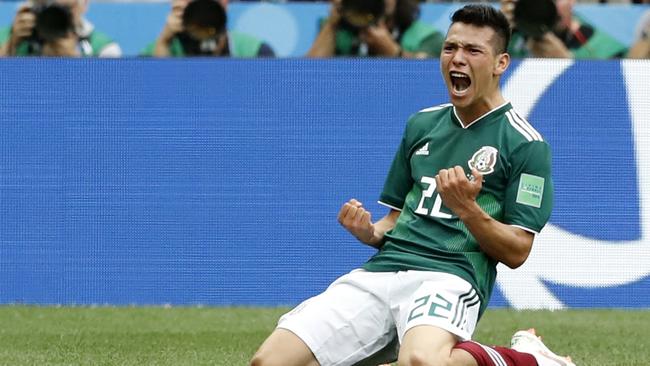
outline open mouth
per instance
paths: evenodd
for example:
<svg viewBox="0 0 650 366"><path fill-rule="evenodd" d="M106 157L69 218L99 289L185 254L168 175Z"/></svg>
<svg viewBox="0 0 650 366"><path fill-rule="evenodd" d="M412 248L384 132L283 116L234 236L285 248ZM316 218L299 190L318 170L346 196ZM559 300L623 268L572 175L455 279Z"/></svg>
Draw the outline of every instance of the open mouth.
<svg viewBox="0 0 650 366"><path fill-rule="evenodd" d="M471 86L471 81L470 77L466 74L459 72L450 72L450 78L452 85L454 91L458 93L464 92Z"/></svg>

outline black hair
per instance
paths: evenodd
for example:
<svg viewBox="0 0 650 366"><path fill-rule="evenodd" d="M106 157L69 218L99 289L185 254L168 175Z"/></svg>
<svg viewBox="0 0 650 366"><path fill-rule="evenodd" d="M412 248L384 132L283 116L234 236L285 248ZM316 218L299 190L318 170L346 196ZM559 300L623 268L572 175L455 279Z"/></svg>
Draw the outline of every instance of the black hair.
<svg viewBox="0 0 650 366"><path fill-rule="evenodd" d="M511 32L509 23L506 17L501 11L490 5L480 4L471 4L465 6L453 13L451 18L452 24L458 22L481 27L488 27L493 29L498 38L496 49L497 53L505 53L510 42Z"/></svg>
<svg viewBox="0 0 650 366"><path fill-rule="evenodd" d="M183 26L194 25L207 28L213 28L222 33L226 30L227 16L224 8L217 0L192 0L186 7L182 16Z"/></svg>
<svg viewBox="0 0 650 366"><path fill-rule="evenodd" d="M405 32L412 24L415 21L419 18L420 14L420 7L419 0L397 0L396 2L394 15L393 16L395 26L399 29L401 33Z"/></svg>
<svg viewBox="0 0 650 366"><path fill-rule="evenodd" d="M395 9L392 16L393 24L399 31L401 35L420 17L420 7L419 0L396 0ZM375 20L380 18L385 15L385 0L341 0L341 9L352 10L364 14L370 14L374 16Z"/></svg>
<svg viewBox="0 0 650 366"><path fill-rule="evenodd" d="M357 12L363 14L369 14L373 15L376 19L380 18L384 13L384 7L385 9L384 1L370 0L341 0L341 8L348 11L352 11Z"/></svg>

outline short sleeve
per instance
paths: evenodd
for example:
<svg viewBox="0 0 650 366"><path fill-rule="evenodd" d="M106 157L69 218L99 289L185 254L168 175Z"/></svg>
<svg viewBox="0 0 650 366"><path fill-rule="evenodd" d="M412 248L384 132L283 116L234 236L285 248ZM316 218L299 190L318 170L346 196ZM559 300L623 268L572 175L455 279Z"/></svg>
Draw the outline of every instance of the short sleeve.
<svg viewBox="0 0 650 366"><path fill-rule="evenodd" d="M405 131L398 149L396 153L387 176L379 202L397 209L401 209L413 184L411 173L409 154L409 148L407 140L407 136L408 126Z"/></svg>
<svg viewBox="0 0 650 366"><path fill-rule="evenodd" d="M506 190L504 216L504 223L522 227L538 233L546 225L551 213L553 204L554 190L551 172L551 154L550 147L546 142L534 141L519 146L510 156L511 173Z"/></svg>

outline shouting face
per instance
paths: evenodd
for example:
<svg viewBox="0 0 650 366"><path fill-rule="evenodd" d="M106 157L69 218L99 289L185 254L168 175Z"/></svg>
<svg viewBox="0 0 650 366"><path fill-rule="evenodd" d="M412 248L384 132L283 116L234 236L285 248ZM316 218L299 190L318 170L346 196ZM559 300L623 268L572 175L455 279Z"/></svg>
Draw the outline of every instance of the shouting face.
<svg viewBox="0 0 650 366"><path fill-rule="evenodd" d="M475 112L481 114L492 109L500 97L499 86L500 75L504 73L509 63L509 56L505 53L496 53L501 48L496 38L496 33L491 27L480 27L458 22L452 24L447 34L441 55L440 62L442 75L445 81L452 102L457 109Z"/></svg>

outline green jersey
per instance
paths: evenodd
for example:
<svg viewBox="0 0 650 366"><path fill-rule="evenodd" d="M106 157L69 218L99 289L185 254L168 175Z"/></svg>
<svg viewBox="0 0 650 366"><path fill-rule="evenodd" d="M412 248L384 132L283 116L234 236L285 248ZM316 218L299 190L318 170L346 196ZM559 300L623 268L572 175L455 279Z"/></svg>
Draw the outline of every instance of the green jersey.
<svg viewBox="0 0 650 366"><path fill-rule="evenodd" d="M482 300L481 314L486 307L496 279L496 261L486 255L462 221L449 209L445 207L436 191L435 177L440 170L460 165L469 178L473 167L483 175L483 187L476 200L479 206L494 219L538 234L550 216L553 199L553 185L551 177L551 155L549 146L538 132L507 103L489 112L464 128L452 105L444 105L423 110L411 117L387 177L379 202L401 212L394 228L386 233L384 246L362 267L369 271L429 270L454 274L472 283Z"/></svg>
<svg viewBox="0 0 650 366"><path fill-rule="evenodd" d="M564 44L576 59L600 59L619 58L624 57L627 52L627 47L622 43L603 31L593 26L581 19L577 18L581 25L575 33L564 32L555 34ZM509 44L508 51L512 57L519 58L530 57L531 55L526 45L527 41L526 37L520 32L515 29L512 34L511 40Z"/></svg>
<svg viewBox="0 0 650 366"><path fill-rule="evenodd" d="M82 19L80 24L75 30L79 38L77 49L82 57L119 57L123 54L118 44L105 34L96 30L93 24L86 19ZM42 45L38 42L31 40L24 40L16 46L15 56L40 56ZM6 43L11 38L11 27L0 28L0 45Z"/></svg>
<svg viewBox="0 0 650 366"><path fill-rule="evenodd" d="M268 45L262 41L250 35L234 31L228 31L228 42L227 53L222 56L229 56L239 58L249 58L261 56L273 56L273 52ZM170 56L175 57L183 57L187 55L187 53L179 36L177 35L172 40L169 47ZM155 46L155 42L151 42L142 53L143 56L153 56Z"/></svg>
<svg viewBox="0 0 650 366"><path fill-rule="evenodd" d="M419 52L425 53L431 57L439 57L444 41L444 35L432 26L419 20L415 20L410 26L401 33L396 29L391 36L399 43L403 50L414 53ZM337 29L335 36L335 54L338 56L359 56L364 55L361 45L361 40L357 34L346 29ZM321 29L326 20L321 20Z"/></svg>

